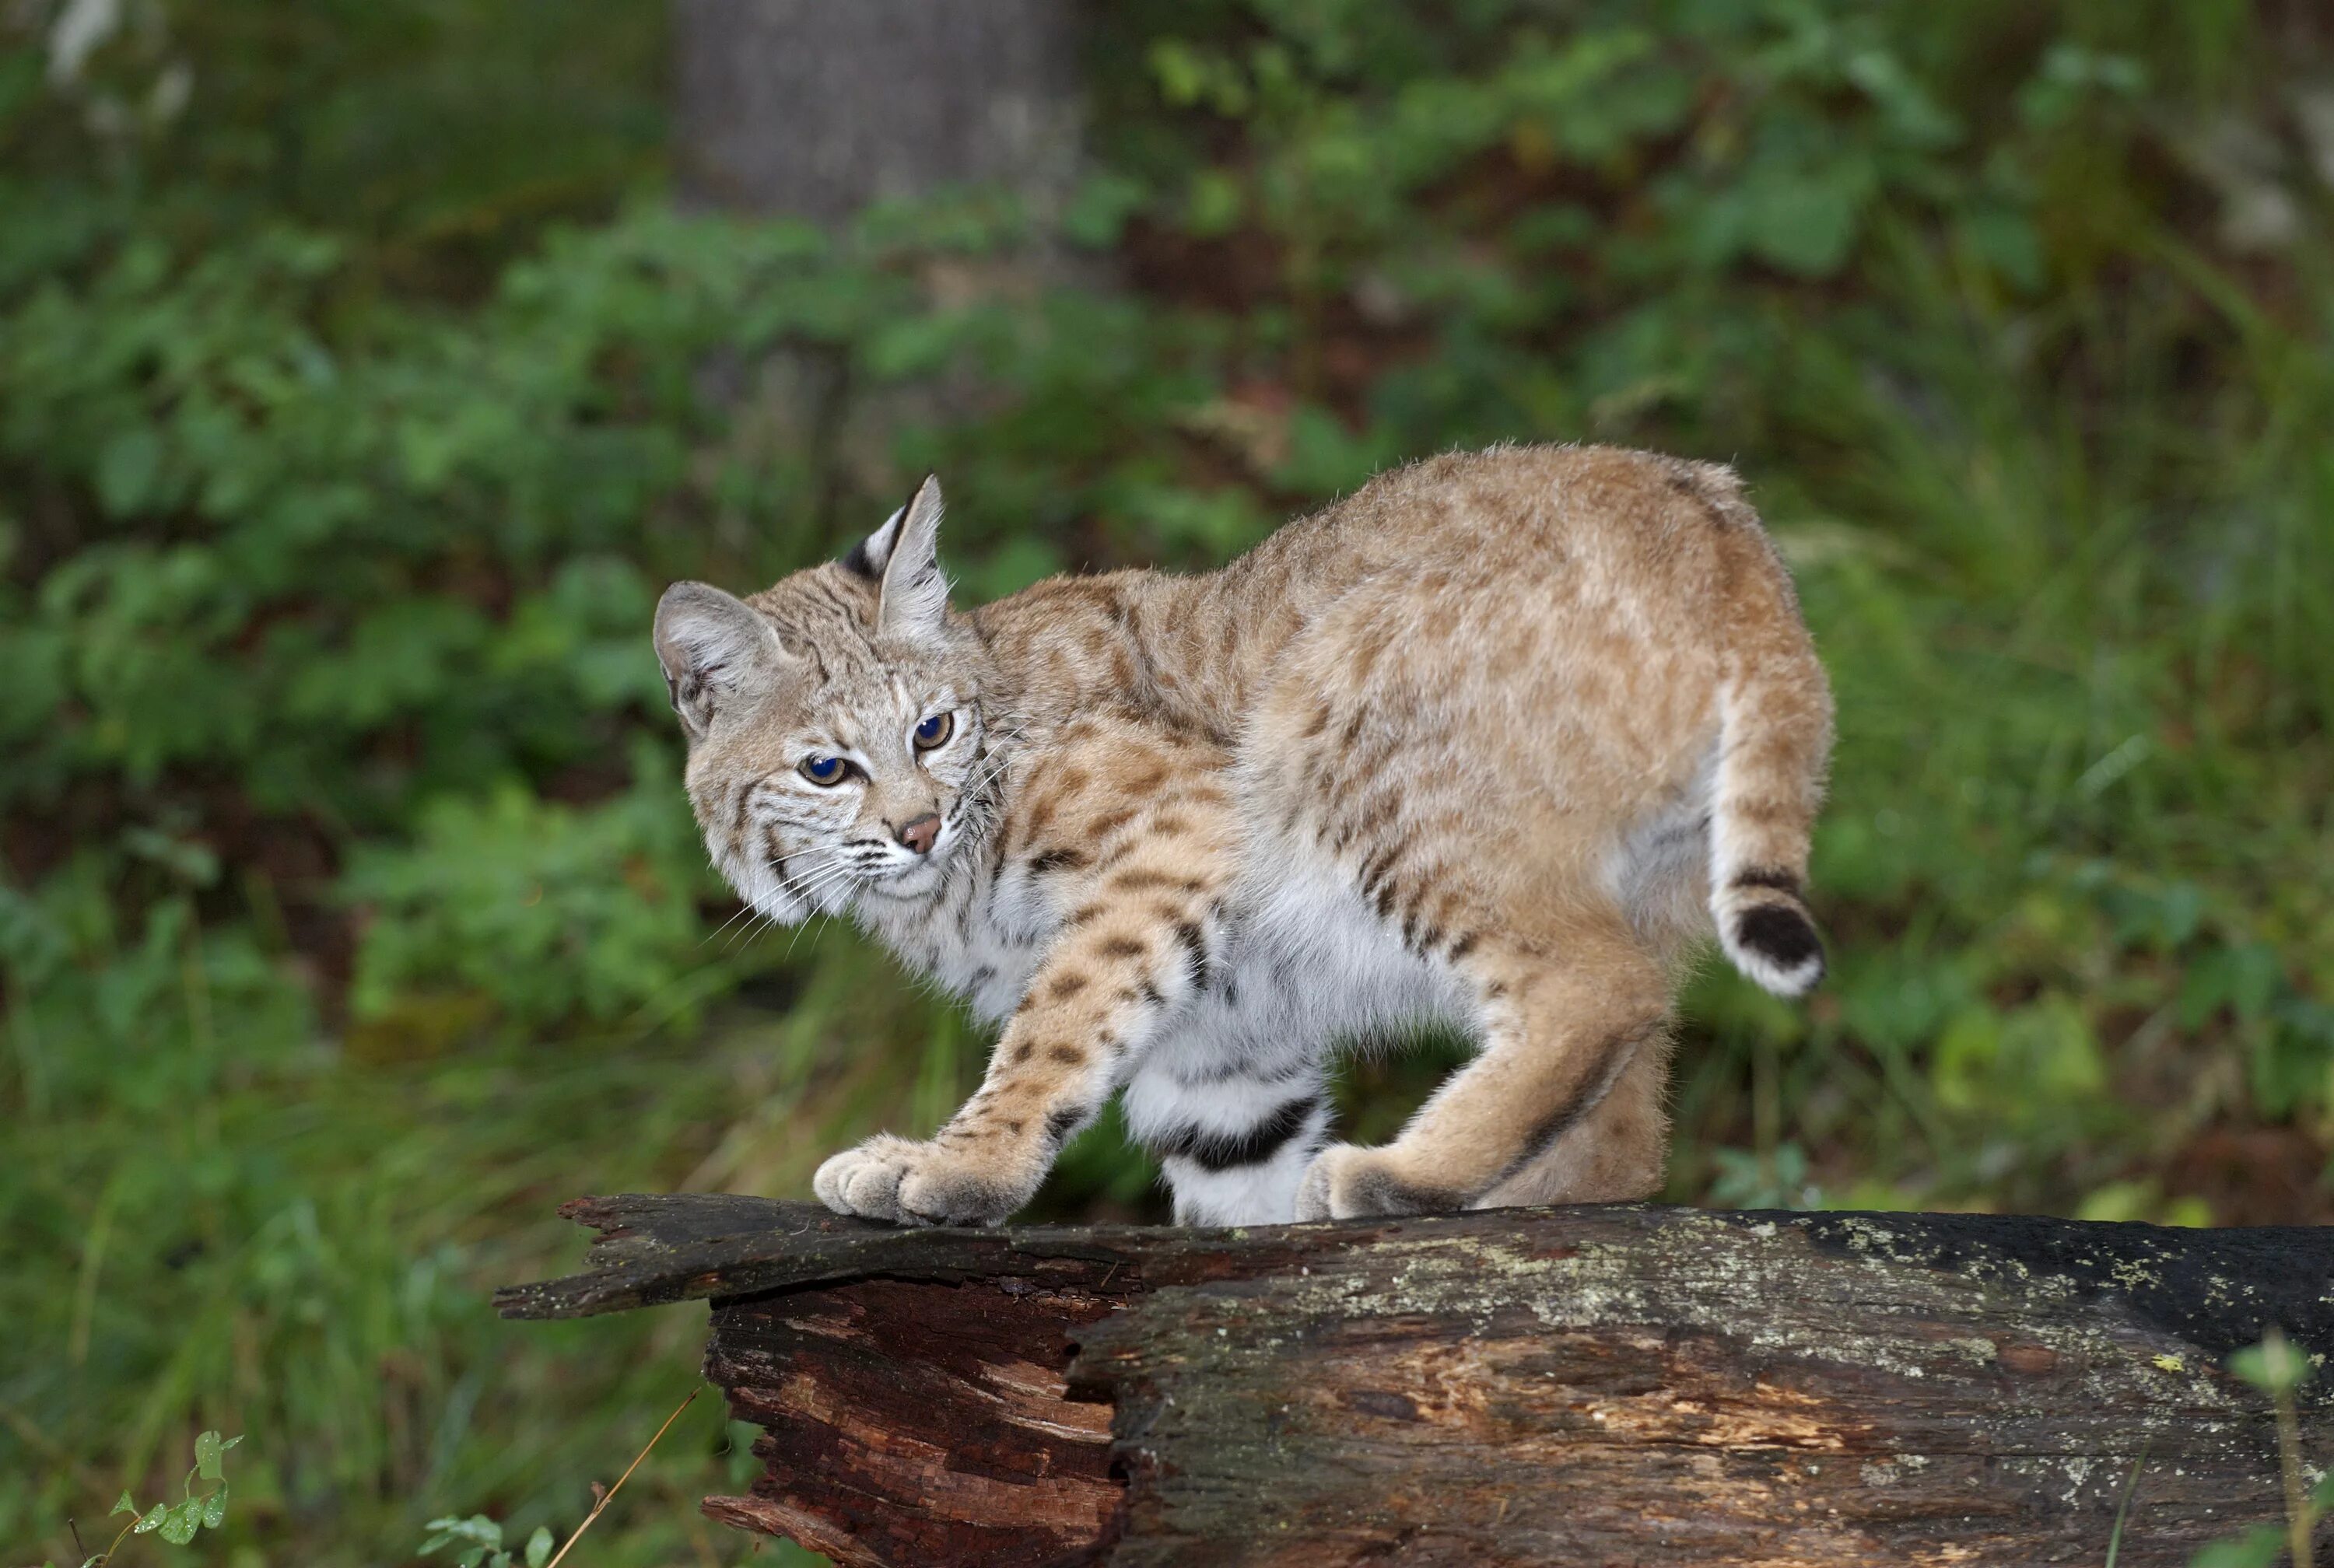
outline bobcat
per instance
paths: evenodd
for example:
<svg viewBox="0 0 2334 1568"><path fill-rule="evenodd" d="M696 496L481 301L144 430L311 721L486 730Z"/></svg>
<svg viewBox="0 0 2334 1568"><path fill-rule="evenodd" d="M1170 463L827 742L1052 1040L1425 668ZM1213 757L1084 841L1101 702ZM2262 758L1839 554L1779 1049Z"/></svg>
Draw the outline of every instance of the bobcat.
<svg viewBox="0 0 2334 1568"><path fill-rule="evenodd" d="M1831 698L1786 572L1730 469L1612 448L1535 446L1442 457L1387 474L1205 576L1133 571L1053 579L966 614L952 610L935 552L943 499L934 480L844 559L802 571L747 600L682 582L658 606L654 642L690 745L687 789L716 862L752 909L776 923L844 912L1002 1029L981 1088L929 1141L881 1135L824 1163L815 1190L835 1211L913 1224L998 1223L1031 1198L1062 1145L1120 1089L1132 1133L1162 1160L1179 1222L1235 1224L1647 1196L1664 1179L1671 995L1696 939L1712 929L1738 969L1779 996L1807 992L1826 963L1802 891L1831 735ZM1338 1040L1439 1019L1480 1044L1390 1144L1330 1143L1325 1059Z"/></svg>

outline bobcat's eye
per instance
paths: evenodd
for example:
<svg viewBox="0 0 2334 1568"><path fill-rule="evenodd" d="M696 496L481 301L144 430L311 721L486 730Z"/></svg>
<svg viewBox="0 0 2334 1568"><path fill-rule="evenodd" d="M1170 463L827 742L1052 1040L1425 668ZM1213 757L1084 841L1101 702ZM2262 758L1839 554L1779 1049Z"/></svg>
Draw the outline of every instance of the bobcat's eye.
<svg viewBox="0 0 2334 1568"><path fill-rule="evenodd" d="M842 782L849 770L848 764L839 757L815 755L806 758L800 764L799 772L810 782L823 787L831 787Z"/></svg>
<svg viewBox="0 0 2334 1568"><path fill-rule="evenodd" d="M946 743L954 732L954 717L952 712L944 712L928 717L916 726L913 734L914 744L919 750L931 750Z"/></svg>

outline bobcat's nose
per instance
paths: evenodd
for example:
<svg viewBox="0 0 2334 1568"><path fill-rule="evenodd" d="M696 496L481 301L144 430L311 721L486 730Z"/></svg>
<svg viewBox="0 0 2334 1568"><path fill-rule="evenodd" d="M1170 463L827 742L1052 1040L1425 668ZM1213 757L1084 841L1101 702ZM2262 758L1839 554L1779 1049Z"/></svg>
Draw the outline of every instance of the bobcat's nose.
<svg viewBox="0 0 2334 1568"><path fill-rule="evenodd" d="M929 853L940 832L942 823L940 816L935 813L928 813L893 829L897 841L918 856Z"/></svg>

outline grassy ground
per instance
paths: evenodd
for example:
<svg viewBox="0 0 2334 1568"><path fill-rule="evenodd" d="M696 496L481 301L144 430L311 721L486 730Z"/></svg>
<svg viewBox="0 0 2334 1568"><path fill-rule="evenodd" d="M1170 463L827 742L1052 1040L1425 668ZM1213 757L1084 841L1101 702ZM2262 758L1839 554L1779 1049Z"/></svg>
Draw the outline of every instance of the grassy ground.
<svg viewBox="0 0 2334 1568"><path fill-rule="evenodd" d="M583 25L502 6L165 6L60 86L43 33L15 34L0 85L0 852L1 1556L76 1563L116 1492L174 1486L201 1428L240 1432L228 1525L192 1561L335 1564L409 1560L429 1517L474 1512L564 1533L696 1381L699 1319L689 1312L517 1329L492 1319L487 1291L574 1262L562 1199L633 1187L802 1193L818 1158L875 1127L928 1130L977 1077L986 1041L847 931L748 932L700 870L644 628L656 587L683 573L745 587L836 548L931 465L950 483L950 561L976 596L1069 564L1215 561L1391 459L1500 438L1610 438L1737 461L1790 557L1841 701L1837 777L1815 863L1836 977L1808 1007L1785 1007L1713 969L1687 996L1671 1197L1696 1203L2002 1207L2198 1224L2327 1219L2334 1098L2334 295L2327 40L2282 10L2069 2L2054 5L1741 7L1477 5L1439 20L1380 5L1123 6L1098 56L1097 167L1073 227L1124 287L1105 295L1018 287L1005 220L977 201L878 216L841 245L780 224L672 218L657 192L661 77L652 8L602 7ZM691 1505L750 1473L719 1410L699 1401L570 1558L607 1564L743 1562ZM1159 1215L1146 1169L1105 1125L1074 1148L1038 1206L1050 1216ZM1452 1058L1433 1044L1351 1067L1343 1108L1356 1134L1384 1136ZM187 107L149 120L174 63L193 63Z"/></svg>

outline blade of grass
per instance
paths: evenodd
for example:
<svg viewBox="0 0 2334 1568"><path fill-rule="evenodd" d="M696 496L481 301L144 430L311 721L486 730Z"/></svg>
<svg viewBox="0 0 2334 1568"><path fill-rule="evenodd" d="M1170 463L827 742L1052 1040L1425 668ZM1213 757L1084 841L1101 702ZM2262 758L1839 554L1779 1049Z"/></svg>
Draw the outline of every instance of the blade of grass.
<svg viewBox="0 0 2334 1568"><path fill-rule="evenodd" d="M692 1390L660 1427L612 1486L600 1495L590 1512L550 1560L545 1568L555 1568L580 1537L600 1515L617 1492L671 1426L704 1390L699 1388Z"/></svg>
<svg viewBox="0 0 2334 1568"><path fill-rule="evenodd" d="M2120 1547L2130 1507L2135 1496L2137 1483L2147 1456L2149 1444L2144 1443L2141 1451L2136 1459L2115 1519L2104 1568L2117 1568Z"/></svg>

